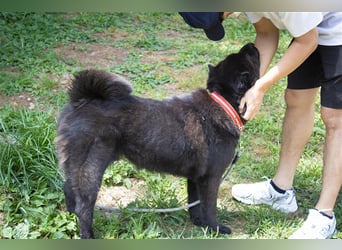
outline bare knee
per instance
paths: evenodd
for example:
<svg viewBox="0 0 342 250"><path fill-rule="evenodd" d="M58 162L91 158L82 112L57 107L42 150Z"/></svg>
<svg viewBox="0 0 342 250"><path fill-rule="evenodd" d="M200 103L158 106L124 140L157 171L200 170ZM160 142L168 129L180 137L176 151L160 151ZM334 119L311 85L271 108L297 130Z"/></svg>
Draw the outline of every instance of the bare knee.
<svg viewBox="0 0 342 250"><path fill-rule="evenodd" d="M342 134L342 109L336 109L324 107L322 107L321 111L321 115L327 131L327 133L337 133L335 132Z"/></svg>
<svg viewBox="0 0 342 250"><path fill-rule="evenodd" d="M293 117L296 119L301 121L308 120L313 123L315 110L315 101L318 89L298 90L287 89L285 93L286 109L286 116Z"/></svg>
<svg viewBox="0 0 342 250"><path fill-rule="evenodd" d="M287 107L287 109L297 109L306 110L306 112L309 108L310 110L314 108L315 99L317 95L318 90L319 89L316 88L312 89L298 90L290 89L286 89L285 96L285 100Z"/></svg>

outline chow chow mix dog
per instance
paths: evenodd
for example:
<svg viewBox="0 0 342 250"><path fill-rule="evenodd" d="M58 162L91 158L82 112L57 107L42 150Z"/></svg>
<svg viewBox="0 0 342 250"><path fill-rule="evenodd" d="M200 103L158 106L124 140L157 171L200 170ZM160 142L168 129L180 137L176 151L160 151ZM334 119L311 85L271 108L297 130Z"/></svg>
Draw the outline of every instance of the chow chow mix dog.
<svg viewBox="0 0 342 250"><path fill-rule="evenodd" d="M215 66L209 66L209 75L206 88L196 90L188 95L162 100L147 99L132 95L132 85L121 76L98 70L86 70L76 74L69 92L70 101L63 109L58 120L56 143L59 166L64 170L65 178L64 192L68 211L77 215L79 219L80 234L82 238L94 238L92 227L94 207L105 169L113 162L123 156L140 168L144 168L154 171L163 172L187 178L188 203L200 200L200 204L189 209L190 218L195 225L207 227L220 233L228 234L232 232L229 227L219 224L216 217L217 198L221 177L227 166L231 163L240 134L239 126L243 125L237 112L240 99L259 77L259 53L252 43L248 43L237 53L229 55ZM229 102L234 110L225 110Z"/></svg>

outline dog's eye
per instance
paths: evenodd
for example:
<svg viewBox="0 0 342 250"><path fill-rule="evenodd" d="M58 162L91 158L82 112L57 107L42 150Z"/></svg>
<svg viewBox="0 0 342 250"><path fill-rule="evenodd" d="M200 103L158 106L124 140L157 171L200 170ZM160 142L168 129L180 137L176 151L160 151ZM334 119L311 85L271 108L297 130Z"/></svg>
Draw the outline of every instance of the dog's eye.
<svg viewBox="0 0 342 250"><path fill-rule="evenodd" d="M244 77L246 77L250 74L249 73L248 71L243 71L245 72L241 72L240 75Z"/></svg>
<svg viewBox="0 0 342 250"><path fill-rule="evenodd" d="M241 79L245 81L247 81L249 78L249 74L250 76L249 72L245 71L243 72L241 72L240 75Z"/></svg>
<svg viewBox="0 0 342 250"><path fill-rule="evenodd" d="M242 71L244 72L240 72L239 83L237 86L238 90L244 92L247 86L248 84L249 86L249 80L250 82L249 78L250 74L248 71Z"/></svg>

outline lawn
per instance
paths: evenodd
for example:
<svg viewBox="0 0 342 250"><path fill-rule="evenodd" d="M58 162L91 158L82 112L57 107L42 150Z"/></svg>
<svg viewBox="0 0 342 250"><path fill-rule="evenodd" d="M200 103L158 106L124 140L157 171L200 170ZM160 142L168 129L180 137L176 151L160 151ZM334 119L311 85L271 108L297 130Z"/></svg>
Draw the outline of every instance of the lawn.
<svg viewBox="0 0 342 250"><path fill-rule="evenodd" d="M202 31L193 29L186 25L177 13L134 13L0 13L0 136L0 239L35 239L78 238L77 217L66 212L62 188L63 176L57 166L54 143L56 122L59 112L68 100L67 91L73 73L86 68L97 68L123 75L132 82L135 95L159 99L190 92L199 87L205 87L209 64L215 64L228 54L237 51L246 43L254 40L254 29L242 14L225 20L226 36L221 42L210 42ZM230 189L234 183L261 181L264 176L272 177L277 166L280 144L282 119L285 109L283 94L286 84L283 79L266 94L260 115L247 124L241 138L240 147L242 154L233 171L221 185L218 203L218 218L233 229L233 235L219 235L191 224L186 210L167 213L141 213L131 211L125 207L156 208L169 208L183 206L186 202L186 183L184 179L162 174L152 173L134 168L129 162L123 160L107 168L99 197L99 204L122 209L119 214L95 210L95 237L110 239L114 238L129 239L189 239L285 239L305 220L309 208L313 207L318 199L320 191L322 166L322 148L324 140L324 127L319 114L319 99L317 98L315 127L311 138L305 149L295 179L299 209L295 214L286 215L272 210L265 206L247 206L232 200ZM291 38L283 31L276 58L280 57ZM338 220L337 229L341 232L342 210L341 196L334 211ZM334 237L341 239L342 233L338 232Z"/></svg>

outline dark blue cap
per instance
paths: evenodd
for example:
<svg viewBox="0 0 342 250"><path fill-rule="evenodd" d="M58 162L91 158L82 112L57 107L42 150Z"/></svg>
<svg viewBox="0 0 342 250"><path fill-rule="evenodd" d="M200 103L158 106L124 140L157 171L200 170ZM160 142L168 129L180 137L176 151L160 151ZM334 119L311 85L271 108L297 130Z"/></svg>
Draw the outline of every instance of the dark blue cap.
<svg viewBox="0 0 342 250"><path fill-rule="evenodd" d="M225 31L222 25L222 21L221 14L223 12L179 12L179 13L183 18L186 23L195 28L202 28L209 39L216 41L220 40L224 37L225 33Z"/></svg>

